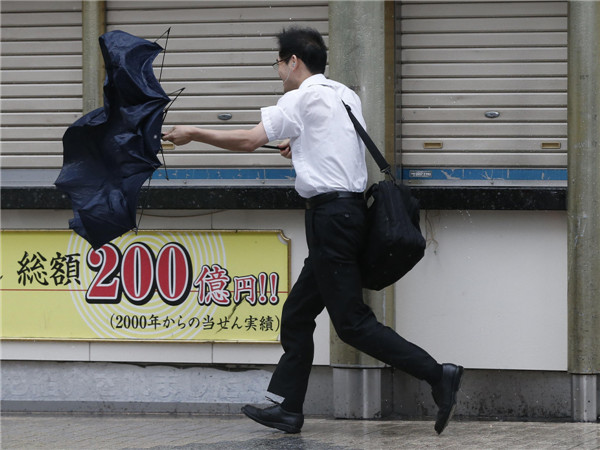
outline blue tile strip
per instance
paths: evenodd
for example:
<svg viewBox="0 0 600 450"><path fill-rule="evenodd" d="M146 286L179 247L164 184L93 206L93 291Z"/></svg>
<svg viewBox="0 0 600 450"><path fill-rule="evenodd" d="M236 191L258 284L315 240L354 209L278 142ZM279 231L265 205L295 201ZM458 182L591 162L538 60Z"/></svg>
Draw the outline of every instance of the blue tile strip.
<svg viewBox="0 0 600 450"><path fill-rule="evenodd" d="M567 181L567 169L513 169L483 168L437 169L421 168L405 168L401 170L403 180L434 180L438 181L443 180L449 181L454 180L485 181Z"/></svg>
<svg viewBox="0 0 600 450"><path fill-rule="evenodd" d="M398 170L397 175L406 180L420 180L425 181L429 180L444 181L458 180L471 181L567 181L567 169L534 169L466 168L405 168ZM159 180L170 179L175 180L269 180L273 181L280 180L288 181L295 179L295 171L291 168L200 168L166 169L161 168L154 172L152 179Z"/></svg>
<svg viewBox="0 0 600 450"><path fill-rule="evenodd" d="M168 179L175 180L287 180L295 179L295 173L293 169L277 168L270 169L258 168L210 168L200 169L202 168L168 169L160 168L153 173L152 180L166 180L168 175Z"/></svg>

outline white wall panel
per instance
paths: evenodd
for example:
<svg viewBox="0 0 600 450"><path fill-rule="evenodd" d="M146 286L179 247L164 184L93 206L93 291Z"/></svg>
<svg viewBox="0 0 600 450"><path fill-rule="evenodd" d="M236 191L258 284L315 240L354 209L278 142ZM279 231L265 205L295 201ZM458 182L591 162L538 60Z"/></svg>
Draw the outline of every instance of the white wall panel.
<svg viewBox="0 0 600 450"><path fill-rule="evenodd" d="M403 336L426 349L441 362L454 362L470 368L525 370L567 370L567 247L566 212L429 211L422 222L428 241L425 258L397 284L396 328Z"/></svg>

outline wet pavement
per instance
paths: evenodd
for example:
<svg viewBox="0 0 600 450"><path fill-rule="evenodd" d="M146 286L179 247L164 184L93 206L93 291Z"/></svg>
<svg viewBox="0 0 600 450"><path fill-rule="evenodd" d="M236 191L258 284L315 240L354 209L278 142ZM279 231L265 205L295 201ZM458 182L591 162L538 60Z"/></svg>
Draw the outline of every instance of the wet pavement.
<svg viewBox="0 0 600 450"><path fill-rule="evenodd" d="M381 420L340 420L318 417L307 417L301 434L291 435L263 427L240 415L217 416L199 415L123 414L103 415L51 413L12 413L1 415L1 449L22 449L224 449L295 449L310 450L409 449L433 448L455 449L600 449L600 423L452 421L440 437L434 432L432 421Z"/></svg>

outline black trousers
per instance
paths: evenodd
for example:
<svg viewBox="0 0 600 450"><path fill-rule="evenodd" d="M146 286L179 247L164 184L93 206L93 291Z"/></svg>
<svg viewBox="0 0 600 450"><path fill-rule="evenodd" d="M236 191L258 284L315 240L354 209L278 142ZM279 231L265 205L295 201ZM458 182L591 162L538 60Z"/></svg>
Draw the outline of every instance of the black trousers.
<svg viewBox="0 0 600 450"><path fill-rule="evenodd" d="M424 350L401 337L392 329L379 323L371 309L363 301L358 259L364 244L366 213L366 205L363 199L339 198L305 211L306 234L309 252L302 270L282 309L281 340L284 352L271 379L268 391L285 398L285 402L290 402L301 407L304 401L313 360L314 350L313 333L316 325L315 319L326 307L337 334L344 342L385 363L431 383L436 382L441 373L441 366Z"/></svg>

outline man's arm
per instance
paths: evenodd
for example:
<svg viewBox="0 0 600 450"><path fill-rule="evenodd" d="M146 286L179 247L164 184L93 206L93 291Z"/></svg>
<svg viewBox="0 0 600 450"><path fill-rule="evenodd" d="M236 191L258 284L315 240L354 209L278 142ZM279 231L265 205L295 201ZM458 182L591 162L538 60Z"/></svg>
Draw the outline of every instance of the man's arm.
<svg viewBox="0 0 600 450"><path fill-rule="evenodd" d="M163 140L172 142L176 145L184 145L192 141L196 141L233 151L238 151L251 152L270 141L267 136L262 121L257 126L249 130L242 129L230 130L225 130L203 129L191 126L176 126L162 136Z"/></svg>

